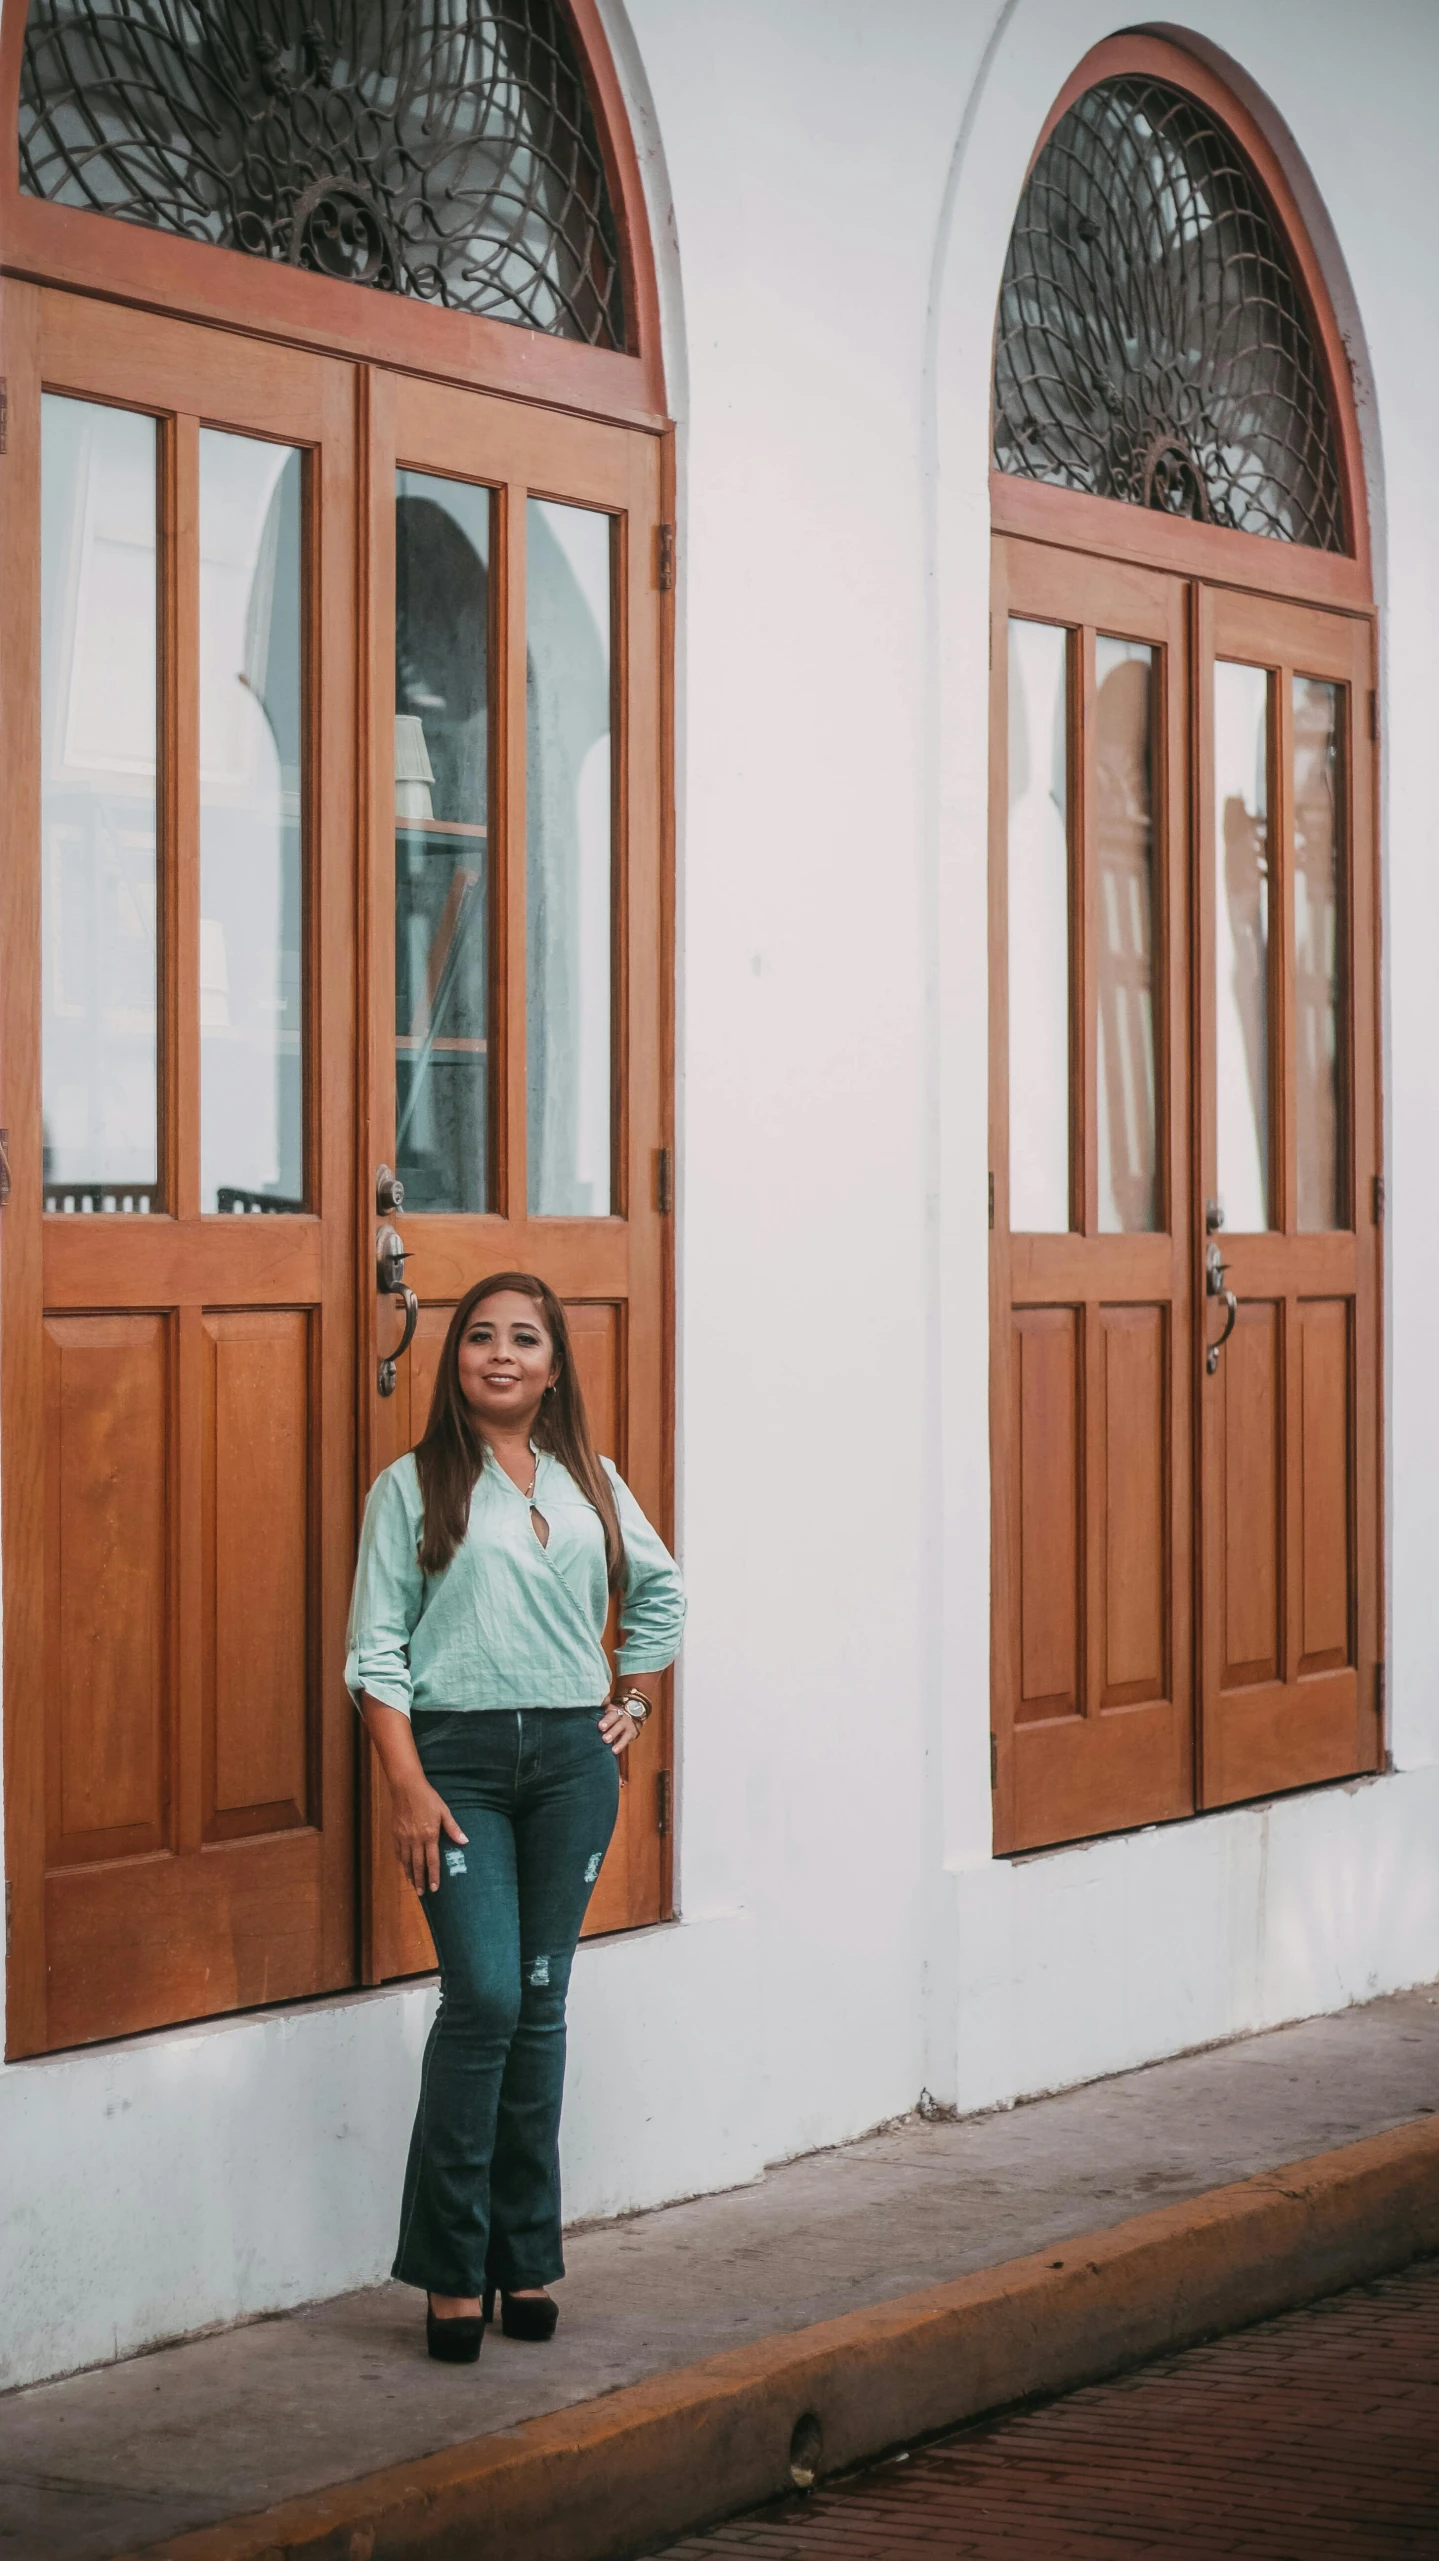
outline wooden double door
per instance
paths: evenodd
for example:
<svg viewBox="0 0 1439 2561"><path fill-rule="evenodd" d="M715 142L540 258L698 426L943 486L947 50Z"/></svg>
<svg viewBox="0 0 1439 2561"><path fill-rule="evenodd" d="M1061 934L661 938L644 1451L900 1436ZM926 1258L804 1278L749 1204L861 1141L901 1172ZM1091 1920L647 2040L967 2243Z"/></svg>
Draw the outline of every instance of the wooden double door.
<svg viewBox="0 0 1439 2561"><path fill-rule="evenodd" d="M358 1511L367 1483L417 1436L449 1308L487 1270L538 1269L568 1301L596 1438L663 1522L668 1486L666 994L658 529L666 451L660 438L62 294L5 286L9 402L3 679L9 747L3 1077L12 1188L2 1227L8 2051L22 2054L426 1968L434 1961L417 1903L400 1884L341 1668ZM639 1742L590 1925L608 1929L664 1913L666 1718Z"/></svg>
<svg viewBox="0 0 1439 2561"><path fill-rule="evenodd" d="M993 1698L996 1845L1009 1851L1124 1828L1371 1769L1382 1754L1379 1430L1379 1152L1372 745L1373 630L1368 618L1018 539L995 542L991 889Z"/></svg>

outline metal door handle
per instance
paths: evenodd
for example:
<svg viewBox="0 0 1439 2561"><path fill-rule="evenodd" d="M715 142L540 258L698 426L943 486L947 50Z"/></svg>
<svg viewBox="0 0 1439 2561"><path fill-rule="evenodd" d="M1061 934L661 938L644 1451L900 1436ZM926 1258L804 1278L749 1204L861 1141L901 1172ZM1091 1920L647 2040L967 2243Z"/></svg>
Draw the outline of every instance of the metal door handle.
<svg viewBox="0 0 1439 2561"><path fill-rule="evenodd" d="M419 1304L415 1291L403 1285L393 1293L395 1305L404 1312L405 1323L401 1340L392 1354L381 1359L378 1365L378 1392L383 1398L395 1393L397 1381L397 1364L412 1343L418 1320Z"/></svg>
<svg viewBox="0 0 1439 2561"><path fill-rule="evenodd" d="M1222 1334L1206 1348L1206 1373L1212 1377L1217 1371L1220 1353L1230 1338L1237 1322L1238 1304L1236 1294L1226 1286L1224 1265L1217 1244L1211 1244L1206 1255L1206 1297L1222 1299L1227 1310Z"/></svg>
<svg viewBox="0 0 1439 2561"><path fill-rule="evenodd" d="M408 1251L394 1227L387 1223L380 1227L376 1236L376 1264L377 1288L382 1294L400 1290L404 1285L404 1269Z"/></svg>

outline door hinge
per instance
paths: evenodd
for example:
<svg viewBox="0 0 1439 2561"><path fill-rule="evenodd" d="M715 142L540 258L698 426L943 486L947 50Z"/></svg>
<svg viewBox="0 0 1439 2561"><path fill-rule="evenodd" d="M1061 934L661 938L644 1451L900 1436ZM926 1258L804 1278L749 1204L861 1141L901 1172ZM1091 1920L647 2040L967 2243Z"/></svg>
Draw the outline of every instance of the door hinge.
<svg viewBox="0 0 1439 2561"><path fill-rule="evenodd" d="M673 1204L673 1175L671 1150L665 1145L655 1151L655 1180L656 1208L659 1215L670 1216Z"/></svg>
<svg viewBox="0 0 1439 2561"><path fill-rule="evenodd" d="M670 1770L658 1771L656 1778L656 1814L657 1830L660 1837L668 1837L671 1830L672 1798L672 1782Z"/></svg>
<svg viewBox="0 0 1439 2561"><path fill-rule="evenodd" d="M671 592L675 584L675 525L664 521L657 526L657 584L660 592Z"/></svg>
<svg viewBox="0 0 1439 2561"><path fill-rule="evenodd" d="M992 1793L997 1789L998 1769L997 1735L991 1729L990 1738L990 1780Z"/></svg>
<svg viewBox="0 0 1439 2561"><path fill-rule="evenodd" d="M993 1231L995 1220L995 1180L992 1170L988 1176L988 1221L989 1229Z"/></svg>
<svg viewBox="0 0 1439 2561"><path fill-rule="evenodd" d="M8 452L8 380L0 376L0 456Z"/></svg>
<svg viewBox="0 0 1439 2561"><path fill-rule="evenodd" d="M1379 714L1377 689L1369 689L1369 734L1371 741L1377 742L1379 737Z"/></svg>
<svg viewBox="0 0 1439 2561"><path fill-rule="evenodd" d="M11 1196L12 1183L8 1149L9 1134L8 1129L0 1128L0 1210L7 1206Z"/></svg>
<svg viewBox="0 0 1439 2561"><path fill-rule="evenodd" d="M1372 1186L1372 1221L1376 1226L1384 1222L1386 1207L1386 1184L1384 1174L1374 1174Z"/></svg>
<svg viewBox="0 0 1439 2561"><path fill-rule="evenodd" d="M11 1949L11 1929L13 1898L13 1884L7 1880L5 1887L4 1906L4 1945L7 1959Z"/></svg>

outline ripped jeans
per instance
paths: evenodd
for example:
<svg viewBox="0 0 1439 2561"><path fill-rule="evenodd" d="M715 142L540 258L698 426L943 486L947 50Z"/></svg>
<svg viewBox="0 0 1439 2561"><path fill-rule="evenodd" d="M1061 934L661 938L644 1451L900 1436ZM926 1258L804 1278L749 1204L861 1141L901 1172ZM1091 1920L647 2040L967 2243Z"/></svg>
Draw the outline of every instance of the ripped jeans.
<svg viewBox="0 0 1439 2561"><path fill-rule="evenodd" d="M565 2005L574 1948L618 1812L617 1759L600 1734L597 1708L416 1714L412 1726L421 1765L468 1838L463 1849L441 1835L439 1889L424 1902L441 1967L440 2005L424 2054L419 2104L407 2164L394 2277L440 2295L477 2296L488 2282L512 2290L542 2286L563 2274L558 2136L565 2067Z"/></svg>

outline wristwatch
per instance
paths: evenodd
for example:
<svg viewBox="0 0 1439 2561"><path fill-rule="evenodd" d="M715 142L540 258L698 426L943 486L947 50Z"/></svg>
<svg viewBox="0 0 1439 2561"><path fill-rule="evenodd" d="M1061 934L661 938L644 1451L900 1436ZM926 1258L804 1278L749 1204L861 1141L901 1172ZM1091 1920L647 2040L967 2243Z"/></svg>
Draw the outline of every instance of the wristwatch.
<svg viewBox="0 0 1439 2561"><path fill-rule="evenodd" d="M638 1729L642 1729L651 1714L652 1704L644 1695L636 1690L625 1690L611 1700L611 1706L628 1714Z"/></svg>

